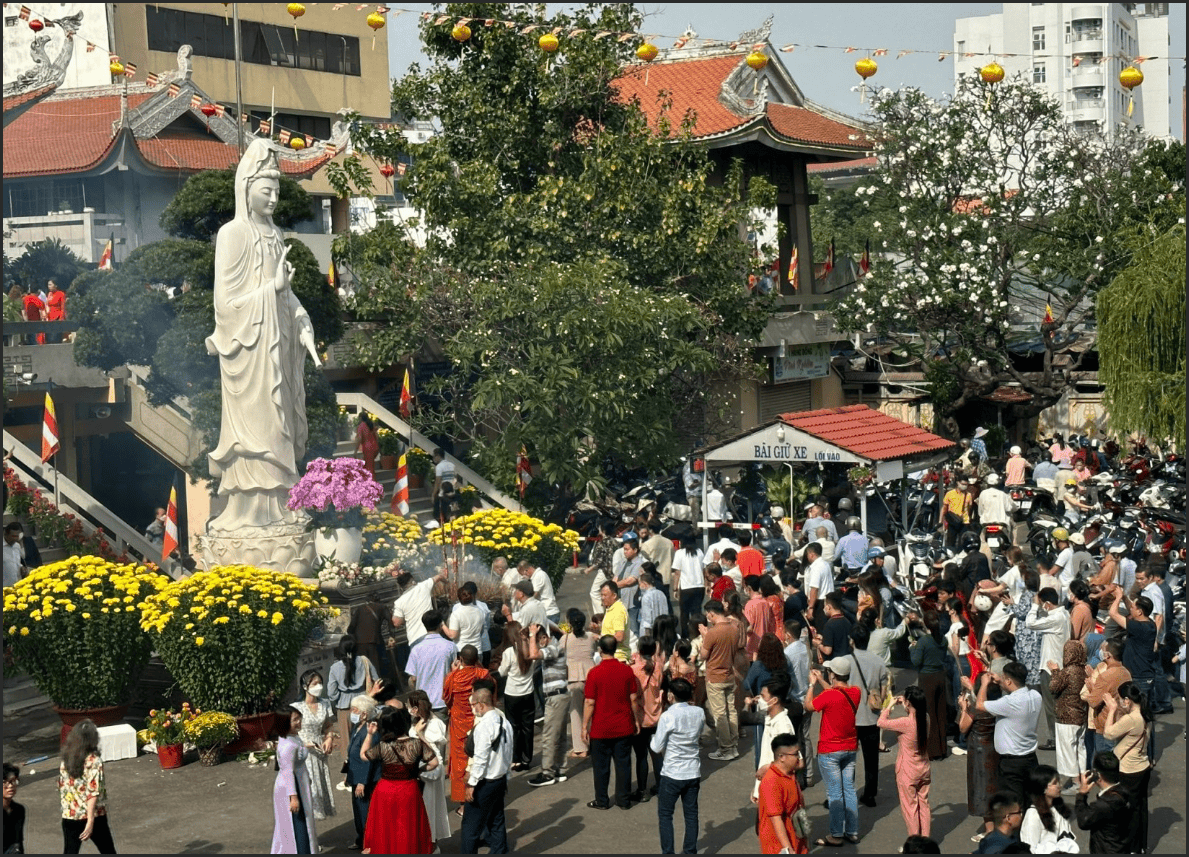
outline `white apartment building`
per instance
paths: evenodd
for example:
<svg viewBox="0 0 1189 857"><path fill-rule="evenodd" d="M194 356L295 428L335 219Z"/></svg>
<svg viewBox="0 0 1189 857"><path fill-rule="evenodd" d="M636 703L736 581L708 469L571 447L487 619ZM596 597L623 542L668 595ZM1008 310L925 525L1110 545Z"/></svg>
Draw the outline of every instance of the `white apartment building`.
<svg viewBox="0 0 1189 857"><path fill-rule="evenodd" d="M1122 124L1142 128L1152 137L1171 138L1168 3L1004 3L1002 13L980 17L961 18L956 21L954 38L955 80L975 72L994 58L1010 77L1019 74L1050 91L1059 100L1069 121L1076 127L1108 133ZM1119 73L1136 57L1153 57L1139 65L1145 81L1133 90L1134 108L1130 117L1127 112L1129 93L1119 82Z"/></svg>

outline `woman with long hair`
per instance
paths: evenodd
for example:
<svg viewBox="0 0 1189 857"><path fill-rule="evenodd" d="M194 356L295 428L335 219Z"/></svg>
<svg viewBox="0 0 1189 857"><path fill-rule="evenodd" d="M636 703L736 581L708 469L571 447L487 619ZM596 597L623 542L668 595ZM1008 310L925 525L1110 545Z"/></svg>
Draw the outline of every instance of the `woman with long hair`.
<svg viewBox="0 0 1189 857"><path fill-rule="evenodd" d="M1064 437L1061 433L1054 434L1054 441L1049 450L1052 462L1059 465L1063 462L1071 464L1074 453L1074 449L1066 444Z"/></svg>
<svg viewBox="0 0 1189 857"><path fill-rule="evenodd" d="M768 605L773 617L775 634L782 646L792 642L787 639L784 624L784 600L781 594L781 587L776 581L771 574L765 574L761 577L760 594Z"/></svg>
<svg viewBox="0 0 1189 857"><path fill-rule="evenodd" d="M356 432L355 451L359 453L373 478L376 472L376 458L379 453L379 442L375 424L365 411L360 411Z"/></svg>
<svg viewBox="0 0 1189 857"><path fill-rule="evenodd" d="M357 654L357 644L353 635L345 634L340 640L335 654L338 659L330 668L327 686L327 697L337 714L337 736L345 762L348 742L345 737L349 735L349 717L351 701L358 694L371 692L379 678L375 668L366 657Z"/></svg>
<svg viewBox="0 0 1189 857"><path fill-rule="evenodd" d="M541 655L536 638L537 628L526 629L513 619L505 627L505 641L507 645L499 666L499 673L507 678L504 693L504 711L513 728L514 744L512 772L522 772L529 768L533 759L535 707L533 675Z"/></svg>
<svg viewBox="0 0 1189 857"><path fill-rule="evenodd" d="M1025 785L1025 806L1027 807L1019 833L1020 840L1030 846L1033 853L1053 853L1062 839L1074 839L1069 819L1072 813L1061 796L1061 777L1056 769L1047 765L1038 765L1029 772Z"/></svg>
<svg viewBox="0 0 1189 857"><path fill-rule="evenodd" d="M364 853L383 854L430 854L434 848L430 823L421 796L419 784L422 772L435 770L440 763L432 747L418 737L409 737L413 719L407 709L392 709L385 712L379 722L369 722L360 752L362 759L369 761L379 760L382 764L380 779L372 795L364 839Z"/></svg>
<svg viewBox="0 0 1189 857"><path fill-rule="evenodd" d="M416 689L408 694L408 708L412 717L412 726L407 737L417 737L434 750L438 764L433 770L421 772L422 795L434 843L451 836L451 832L445 792L445 767L447 732L445 724L433 714L429 696L424 690Z"/></svg>
<svg viewBox="0 0 1189 857"><path fill-rule="evenodd" d="M586 758L589 750L588 746L582 735L582 723L585 701L584 693L586 678L595 665L594 656L597 638L587 633L587 618L579 608L570 608L565 615L570 630L564 634L558 645L566 653L567 678L569 693L569 704L570 734L572 748L568 755L574 758Z"/></svg>
<svg viewBox="0 0 1189 857"><path fill-rule="evenodd" d="M910 648L912 664L919 671L918 685L924 694L929 723L929 732L927 738L927 753L931 760L945 759L947 752L947 746L945 734L946 705L945 640L940 630L939 617L936 610L926 610L922 618L923 628L913 629L917 636Z"/></svg>
<svg viewBox="0 0 1189 857"><path fill-rule="evenodd" d="M276 717L278 736L276 751L277 774L273 788L274 830L271 854L319 854L319 849L315 821L311 810L313 799L306 764L309 754L300 737L303 721L301 710L293 709L287 712L278 712Z"/></svg>
<svg viewBox="0 0 1189 857"><path fill-rule="evenodd" d="M927 752L928 736L928 719L926 695L917 685L908 687L882 710L876 726L898 733L899 750L895 765L896 779L901 809L905 822L908 836L930 836L931 814L928 798L931 781L931 767ZM905 717L893 718L890 713L896 703L904 706L906 713Z"/></svg>
<svg viewBox="0 0 1189 857"><path fill-rule="evenodd" d="M643 715L640 729L632 738L632 749L635 757L636 789L628 798L637 802L647 801L656 793L660 783L661 757L650 750L651 737L655 734L663 706L663 696L661 688L664 670L664 662L655 639L647 635L640 638L630 665L638 683L640 704ZM650 790L648 786L649 763L651 759L656 785Z"/></svg>
<svg viewBox="0 0 1189 857"><path fill-rule="evenodd" d="M691 532L683 537L680 549L674 553L671 579L679 592L680 620L679 628L684 636L688 636L689 620L693 615L701 610L706 596L704 574L705 558L699 546L696 533Z"/></svg>
<svg viewBox="0 0 1189 857"><path fill-rule="evenodd" d="M62 749L58 781L58 787L62 816L62 828L64 840L64 854L76 854L80 852L82 842L91 839L101 853L116 853L107 815L106 804L107 799L103 764L99 751L99 736L97 726L89 719L83 719L72 728Z"/></svg>
<svg viewBox="0 0 1189 857"><path fill-rule="evenodd" d="M678 637L678 618L670 614L664 614L656 618L652 627L652 636L656 640L661 658L667 659L671 656Z"/></svg>
<svg viewBox="0 0 1189 857"><path fill-rule="evenodd" d="M744 695L744 684L751 662L746 649L746 643L750 625L742 609L742 599L740 594L736 589L727 593L723 602L726 613L726 619L734 625L738 634L738 642L733 665L735 688L734 701L737 715L742 711Z"/></svg>
<svg viewBox="0 0 1189 857"><path fill-rule="evenodd" d="M1025 565L1021 570L1021 578L1024 588L1024 592L1009 609L1015 617L1010 628L1015 638L1015 659L1028 668L1028 685L1035 685L1040 682L1041 662L1041 635L1028 627L1024 621L1040 588L1040 578L1036 571Z"/></svg>
<svg viewBox="0 0 1189 857"><path fill-rule="evenodd" d="M311 783L312 804L310 808L315 819L322 820L335 814L332 780L327 759L332 750L334 738L332 732L335 715L334 708L323 698L325 681L318 670L307 670L300 678L299 682L304 692L302 698L290 706L302 714L302 725L298 738L307 750L306 767ZM343 744L347 743L349 732L343 736Z"/></svg>
<svg viewBox="0 0 1189 857"><path fill-rule="evenodd" d="M1146 696L1139 684L1127 680L1118 687L1118 699L1113 695L1106 695L1103 700L1106 707L1106 724L1103 735L1114 742L1114 752L1119 759L1120 786L1132 793L1137 806L1140 820L1133 849L1134 853L1147 853L1148 837L1148 803L1151 773L1151 762L1147 754L1151 730L1155 727Z"/></svg>

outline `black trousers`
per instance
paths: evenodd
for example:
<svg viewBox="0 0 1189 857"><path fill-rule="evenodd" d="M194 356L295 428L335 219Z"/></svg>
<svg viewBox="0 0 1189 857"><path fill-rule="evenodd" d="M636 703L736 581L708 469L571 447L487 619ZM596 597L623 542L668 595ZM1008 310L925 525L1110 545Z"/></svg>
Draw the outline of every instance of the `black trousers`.
<svg viewBox="0 0 1189 857"><path fill-rule="evenodd" d="M90 838L100 853L111 854L117 853L110 830L106 814L95 816ZM79 854L82 843L79 837L86 828L86 820L74 820L62 818L62 827L64 838L64 854Z"/></svg>
<svg viewBox="0 0 1189 857"><path fill-rule="evenodd" d="M463 804L463 815L460 830L460 854L477 854L480 840L485 838L491 854L508 853L508 847L505 812L505 804L507 789L507 775L494 780L482 780L474 789L473 802Z"/></svg>
<svg viewBox="0 0 1189 857"><path fill-rule="evenodd" d="M1000 755L998 766L998 789L1003 792L1015 795L1019 800L1022 806L1026 805L1025 786L1030 771L1038 765L1037 754L1033 752L1023 756L1016 756Z"/></svg>
<svg viewBox="0 0 1189 857"><path fill-rule="evenodd" d="M651 760L654 779L659 784L660 772L663 759L660 755L652 752L650 748L650 742L657 729L656 725L649 727L642 727L639 733L632 737L632 748L635 760L636 791L643 793L647 792L648 786L649 763Z"/></svg>
<svg viewBox="0 0 1189 857"><path fill-rule="evenodd" d="M862 753L864 776L864 784L861 796L866 799L875 799L878 789L879 759L879 727L875 725L868 726L856 726L857 737ZM865 697L860 704L866 704Z"/></svg>
<svg viewBox="0 0 1189 857"><path fill-rule="evenodd" d="M535 704L533 695L517 696L506 694L504 698L505 712L513 728L514 744L513 763L528 765L532 762L534 746L534 732Z"/></svg>
<svg viewBox="0 0 1189 857"><path fill-rule="evenodd" d="M631 751L633 735L609 739L591 739L589 743L594 774L595 800L604 805L609 805L608 792L612 762L614 762L616 777L615 804L622 806L629 805L628 795L631 776Z"/></svg>

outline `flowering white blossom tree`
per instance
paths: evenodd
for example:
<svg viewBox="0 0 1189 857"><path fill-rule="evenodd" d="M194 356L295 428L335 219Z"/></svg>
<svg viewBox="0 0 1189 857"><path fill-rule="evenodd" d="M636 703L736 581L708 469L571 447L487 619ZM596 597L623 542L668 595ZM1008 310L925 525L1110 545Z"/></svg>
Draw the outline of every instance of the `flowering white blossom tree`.
<svg viewBox="0 0 1189 857"><path fill-rule="evenodd" d="M872 96L878 169L853 192L872 210L873 269L840 303L836 313L842 330L868 332L890 339L920 359L931 387L940 430L952 435L958 431L953 415L969 402L1013 381L1034 397L1025 412L1036 413L1057 402L1083 361L1084 349L1065 362L1054 358L1078 337L1093 335L1094 297L1128 263L1135 243L1126 237L1151 225L1161 235L1183 212L1183 185L1151 166L1150 145L1137 131L1119 131L1108 138L1082 133L1065 122L1058 104L1042 91L1016 78L992 86L975 77L960 80L955 95L939 102L912 88L878 91ZM1011 346L1032 339L1044 348L1038 369L1013 360ZM1052 303L1052 322L1043 322L1046 303Z"/></svg>

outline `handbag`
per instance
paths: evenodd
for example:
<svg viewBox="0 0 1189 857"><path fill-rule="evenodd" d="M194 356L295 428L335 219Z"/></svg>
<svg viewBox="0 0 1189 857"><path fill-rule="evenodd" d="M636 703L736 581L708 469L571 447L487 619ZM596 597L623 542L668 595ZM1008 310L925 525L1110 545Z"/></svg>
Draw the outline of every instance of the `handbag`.
<svg viewBox="0 0 1189 857"><path fill-rule="evenodd" d="M858 671L860 680L864 689L866 690L868 706L872 709L878 711L882 710L884 702L883 684L876 689L867 688L867 684L860 665L858 659L852 655L851 659L854 663Z"/></svg>

